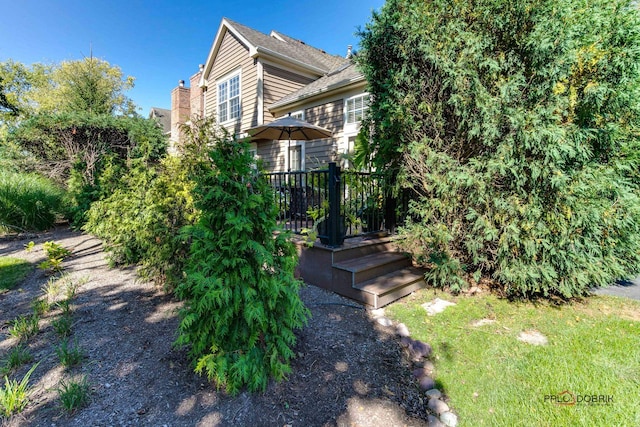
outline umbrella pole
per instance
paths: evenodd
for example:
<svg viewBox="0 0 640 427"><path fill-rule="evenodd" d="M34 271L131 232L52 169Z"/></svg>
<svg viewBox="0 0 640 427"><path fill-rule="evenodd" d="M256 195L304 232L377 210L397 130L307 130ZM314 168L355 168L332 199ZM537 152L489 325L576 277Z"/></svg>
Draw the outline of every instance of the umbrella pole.
<svg viewBox="0 0 640 427"><path fill-rule="evenodd" d="M289 134L288 147L288 172L291 172L291 149L290 151L291 145L291 139Z"/></svg>

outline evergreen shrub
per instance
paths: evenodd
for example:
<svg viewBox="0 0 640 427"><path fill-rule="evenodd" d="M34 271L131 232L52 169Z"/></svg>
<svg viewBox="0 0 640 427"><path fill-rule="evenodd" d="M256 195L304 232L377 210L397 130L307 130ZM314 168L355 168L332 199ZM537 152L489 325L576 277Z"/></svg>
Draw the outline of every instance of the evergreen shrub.
<svg viewBox="0 0 640 427"><path fill-rule="evenodd" d="M264 390L270 377L280 380L290 371L289 361L294 357L293 347L296 341L294 330L303 326L309 313L299 297L300 281L294 278L294 270L297 260L296 252L286 233L277 229L276 218L278 213L270 186L252 165L253 161L246 144L223 136L211 140L209 155L211 163L207 173L198 180L196 186L196 201L201 214L198 223L185 229L184 238L192 242L184 280L176 289L177 295L186 302L182 311L177 345L188 345L190 358L194 361L197 372L204 374L218 386L233 394L245 386L251 391ZM207 137L207 132L199 132L197 138Z"/></svg>
<svg viewBox="0 0 640 427"><path fill-rule="evenodd" d="M426 277L437 285L457 290L483 278L489 278L503 293L515 297L558 296L565 298L587 294L592 286L602 286L640 273L640 200L638 196L638 136L640 88L640 18L636 3L624 0L552 0L536 1L476 0L415 2L408 0L389 0L361 33L363 48L357 59L368 81L372 100L359 149L360 159L372 159L377 169L388 173L413 194L409 221L402 231L406 249L431 268Z"/></svg>

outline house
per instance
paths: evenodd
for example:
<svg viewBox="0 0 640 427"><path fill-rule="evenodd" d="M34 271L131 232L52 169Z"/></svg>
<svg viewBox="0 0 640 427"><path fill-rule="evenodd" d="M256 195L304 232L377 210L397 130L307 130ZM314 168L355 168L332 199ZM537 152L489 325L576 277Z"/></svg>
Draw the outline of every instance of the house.
<svg viewBox="0 0 640 427"><path fill-rule="evenodd" d="M265 124L288 114L333 131L331 138L308 141L253 140L251 150L269 172L330 169L303 175L308 176L326 176L327 188L313 183L313 178L292 179L286 185L276 184L282 223L290 230L316 225L314 219L307 215L308 209L322 199L329 203L328 214L318 224L324 220L324 230L318 225L318 236L328 238L326 245L316 243L310 249L298 244L299 256L298 273L306 282L341 294L377 308L424 286L423 273L412 266L410 258L397 251L391 239L382 235L376 238L342 244L337 237L355 236L365 231L361 226L366 222L368 232L377 232L392 228L394 209L381 209L374 201L371 206L380 211L371 215L365 213L364 204L369 199L380 200L380 189L372 185L353 185L354 192L360 188L370 192L352 196L350 206L359 220L348 226L336 215L332 216L331 209L348 199L339 197L340 191L330 191L329 184L338 189L341 179L329 179L335 168L328 168L328 163L334 162L349 166L345 155L351 152L369 101L365 79L354 64L350 46L345 57L332 55L274 30L268 35L225 18L223 18L205 62L189 80L189 88L182 81L172 92L172 141L180 143L180 123L186 123L192 115L214 117L218 124L240 137L246 136L248 129ZM380 213L385 213L384 226L380 222Z"/></svg>
<svg viewBox="0 0 640 427"><path fill-rule="evenodd" d="M264 140L252 141L252 150L268 171L307 170L322 168L330 161L345 162L345 154L351 151L360 126L360 121L368 105L368 95L365 91L366 81L353 62L350 45L346 57L333 55L274 30L268 35L223 17L205 63L190 79L190 87L186 87L183 80L172 92L171 138L174 143L180 140L180 124L187 122L192 115L215 117L219 124L240 137L246 136L247 129L270 122L281 116L288 114L333 131L333 137L314 141L278 141Z"/></svg>
<svg viewBox="0 0 640 427"><path fill-rule="evenodd" d="M156 120L162 129L165 135L170 135L171 131L171 110L155 107L151 107L149 114L149 118Z"/></svg>

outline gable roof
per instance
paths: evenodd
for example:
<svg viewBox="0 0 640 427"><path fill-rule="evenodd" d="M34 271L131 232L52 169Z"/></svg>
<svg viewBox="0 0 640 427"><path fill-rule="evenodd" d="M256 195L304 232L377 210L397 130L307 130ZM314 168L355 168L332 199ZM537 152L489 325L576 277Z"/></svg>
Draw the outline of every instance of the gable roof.
<svg viewBox="0 0 640 427"><path fill-rule="evenodd" d="M348 61L338 55L332 55L279 32L273 31L268 35L228 19L223 18L206 61L203 76L200 81L200 86L204 85L204 79L210 72L219 49L224 35L228 30L245 44L249 50L250 57L264 56L286 61L311 73L320 76Z"/></svg>
<svg viewBox="0 0 640 427"><path fill-rule="evenodd" d="M171 132L171 110L167 109L164 109L156 107L151 107L149 115L149 119L156 119L165 133Z"/></svg>
<svg viewBox="0 0 640 427"><path fill-rule="evenodd" d="M278 110L290 105L322 95L328 92L340 89L360 82L364 85L366 82L364 75L358 70L356 64L349 60L318 79L290 94L285 96L267 107L271 110Z"/></svg>

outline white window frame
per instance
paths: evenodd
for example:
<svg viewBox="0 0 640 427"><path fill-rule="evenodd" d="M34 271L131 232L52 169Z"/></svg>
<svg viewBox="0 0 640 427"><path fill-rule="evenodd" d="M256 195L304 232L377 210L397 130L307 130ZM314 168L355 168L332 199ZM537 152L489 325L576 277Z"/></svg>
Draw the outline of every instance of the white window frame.
<svg viewBox="0 0 640 427"><path fill-rule="evenodd" d="M366 92L358 94L345 99L344 103L345 125L359 126L360 123L366 112L369 108L370 102L370 94ZM355 103L358 98L362 98L362 106L357 110L354 105L353 114L354 121L349 121L350 116L349 105L351 103ZM359 120L355 120L359 111L360 118Z"/></svg>
<svg viewBox="0 0 640 427"><path fill-rule="evenodd" d="M363 92L348 97L344 99L344 124L343 135L338 144L338 156L339 158L353 150L355 144L350 144L348 139L357 137L360 130L361 124L361 120L352 122L348 122L349 116L348 106L349 108L349 102L359 98L367 98L368 100L367 106L362 108L362 118L368 109L370 104L370 94L367 92ZM351 166L347 160L341 160L342 166L346 168Z"/></svg>
<svg viewBox="0 0 640 427"><path fill-rule="evenodd" d="M242 117L242 77L241 69L237 69L216 80L216 116L219 124L223 125L240 121ZM230 87L231 89L230 82L237 77L238 83L237 95L230 97ZM234 99L238 99L238 104L237 117L231 117L231 101ZM224 102L226 109L226 113L224 119L221 115L221 106ZM224 100L222 98L220 85L225 85Z"/></svg>
<svg viewBox="0 0 640 427"><path fill-rule="evenodd" d="M297 170L304 171L306 170L306 164L305 160L306 156L306 141L302 140L291 140L290 144L289 146L289 141L286 141L287 146L287 161L286 170L297 171ZM295 149L300 146L300 169L293 169L289 164L290 154L288 150ZM304 110L299 110L290 113L291 117L296 118L301 120L305 120Z"/></svg>

